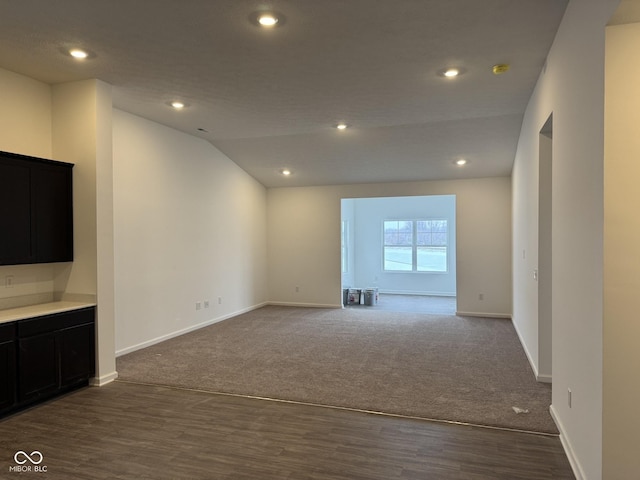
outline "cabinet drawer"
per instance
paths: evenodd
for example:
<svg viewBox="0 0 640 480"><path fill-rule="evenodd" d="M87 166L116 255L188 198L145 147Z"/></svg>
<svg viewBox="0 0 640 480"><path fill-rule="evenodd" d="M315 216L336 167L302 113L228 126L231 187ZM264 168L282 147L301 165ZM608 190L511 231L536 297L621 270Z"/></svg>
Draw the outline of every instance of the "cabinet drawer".
<svg viewBox="0 0 640 480"><path fill-rule="evenodd" d="M15 321L10 323L0 324L0 343L2 343L15 340L17 332L16 325Z"/></svg>
<svg viewBox="0 0 640 480"><path fill-rule="evenodd" d="M55 331L80 325L94 323L94 307L89 308L65 312L33 318L34 319L23 320L18 323L18 336L22 338Z"/></svg>

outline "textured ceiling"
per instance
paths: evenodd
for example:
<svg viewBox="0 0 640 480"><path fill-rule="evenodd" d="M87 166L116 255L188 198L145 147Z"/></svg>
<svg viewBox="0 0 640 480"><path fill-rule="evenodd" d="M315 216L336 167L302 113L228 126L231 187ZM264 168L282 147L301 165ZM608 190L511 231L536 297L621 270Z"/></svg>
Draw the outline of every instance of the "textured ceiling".
<svg viewBox="0 0 640 480"><path fill-rule="evenodd" d="M266 186L291 186L480 177L510 174L522 116L566 6L565 0L148 0L120 1L76 0L0 0L0 67L52 84L95 77L113 85L115 107L206 139ZM265 31L248 20L253 11L272 9L284 14L287 20L277 28ZM94 57L78 63L63 52L76 45L93 51ZM467 73L455 79L442 78L436 72L451 65L463 67ZM492 75L491 65L509 62L512 70L500 76ZM166 103L179 98L189 105L183 111L173 111ZM465 168L456 167L452 162L463 156L470 161ZM332 127L343 120L352 127L342 132ZM278 171L286 166L295 174L284 179Z"/></svg>

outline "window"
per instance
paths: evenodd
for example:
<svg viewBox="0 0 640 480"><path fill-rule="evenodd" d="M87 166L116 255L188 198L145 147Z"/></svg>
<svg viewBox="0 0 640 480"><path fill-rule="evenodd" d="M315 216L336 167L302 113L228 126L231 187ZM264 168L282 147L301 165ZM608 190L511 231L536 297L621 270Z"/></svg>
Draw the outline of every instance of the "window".
<svg viewBox="0 0 640 480"><path fill-rule="evenodd" d="M388 220L383 222L383 267L385 271L430 272L447 272L448 227L446 219L434 219L432 220Z"/></svg>
<svg viewBox="0 0 640 480"><path fill-rule="evenodd" d="M349 238L348 234L349 228L348 221L341 221L341 241L342 263L342 273L348 273L348 244Z"/></svg>

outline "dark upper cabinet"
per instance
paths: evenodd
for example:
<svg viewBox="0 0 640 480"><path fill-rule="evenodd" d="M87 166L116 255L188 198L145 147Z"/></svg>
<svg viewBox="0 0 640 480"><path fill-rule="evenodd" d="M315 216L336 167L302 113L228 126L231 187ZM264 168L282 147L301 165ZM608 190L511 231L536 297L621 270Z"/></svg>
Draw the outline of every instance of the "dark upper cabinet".
<svg viewBox="0 0 640 480"><path fill-rule="evenodd" d="M0 152L0 222L3 228L3 233L0 237L0 265L64 262L73 260L72 164L41 159L10 153Z"/></svg>
<svg viewBox="0 0 640 480"><path fill-rule="evenodd" d="M72 197L72 170L68 164L59 165L47 164L42 164L32 169L31 185L32 211L32 231L34 235L34 243L36 263L47 263L73 260L73 220Z"/></svg>
<svg viewBox="0 0 640 480"><path fill-rule="evenodd" d="M32 263L36 260L32 250L31 235L31 168L26 164L6 159L0 154L0 222L3 232L0 236L0 264Z"/></svg>

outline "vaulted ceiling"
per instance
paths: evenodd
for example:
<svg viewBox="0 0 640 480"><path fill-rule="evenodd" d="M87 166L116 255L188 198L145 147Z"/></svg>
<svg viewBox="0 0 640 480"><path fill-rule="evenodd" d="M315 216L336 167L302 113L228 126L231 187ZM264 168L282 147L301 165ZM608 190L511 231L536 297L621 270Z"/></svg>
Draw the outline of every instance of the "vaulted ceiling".
<svg viewBox="0 0 640 480"><path fill-rule="evenodd" d="M566 0L128 0L0 0L0 67L52 84L98 77L113 86L114 106L207 140L267 187L467 178L510 175L524 110L541 71L566 6ZM263 28L255 22L256 12L275 11L281 16L275 27ZM80 62L67 54L70 48L85 48L91 55ZM440 74L442 69L457 66L463 73L451 79ZM492 65L509 64L508 72L495 76ZM180 99L187 107L177 111L168 104ZM453 163L462 157L468 161L463 168ZM340 121L349 125L344 131L334 128ZM294 173L287 178L279 172L286 168Z"/></svg>

